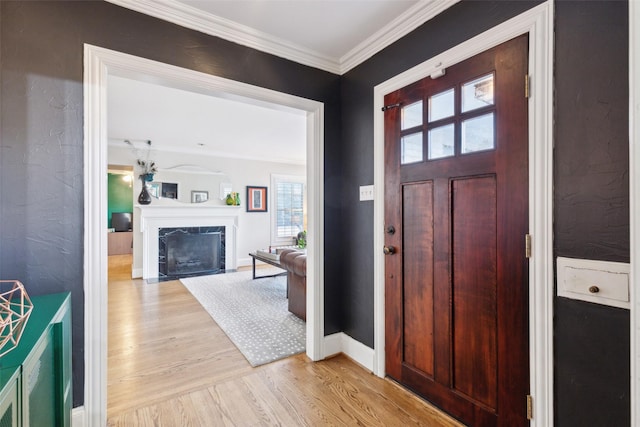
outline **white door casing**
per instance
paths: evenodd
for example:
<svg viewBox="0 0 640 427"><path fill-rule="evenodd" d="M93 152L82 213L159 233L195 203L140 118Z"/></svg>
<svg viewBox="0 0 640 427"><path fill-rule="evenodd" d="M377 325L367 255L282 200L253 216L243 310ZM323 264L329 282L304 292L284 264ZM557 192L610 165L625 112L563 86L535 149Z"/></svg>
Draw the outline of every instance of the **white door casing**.
<svg viewBox="0 0 640 427"><path fill-rule="evenodd" d="M640 210L640 51L640 3L636 0L629 0L629 113L630 205L630 321L630 339L631 397L631 426L640 425L640 270L640 221L637 214Z"/></svg>

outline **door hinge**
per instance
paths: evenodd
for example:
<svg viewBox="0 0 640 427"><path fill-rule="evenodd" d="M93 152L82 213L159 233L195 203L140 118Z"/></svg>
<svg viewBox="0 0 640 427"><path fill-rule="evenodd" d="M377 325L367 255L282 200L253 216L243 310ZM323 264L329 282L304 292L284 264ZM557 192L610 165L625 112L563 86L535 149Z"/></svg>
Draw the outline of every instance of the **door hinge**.
<svg viewBox="0 0 640 427"><path fill-rule="evenodd" d="M532 256L532 239L530 234L526 234L525 237L525 257L527 258L531 258Z"/></svg>
<svg viewBox="0 0 640 427"><path fill-rule="evenodd" d="M527 75L525 75L525 98L527 98L527 100L530 96L530 77L527 73Z"/></svg>
<svg viewBox="0 0 640 427"><path fill-rule="evenodd" d="M394 103L396 104L392 104L384 106L381 109L381 111L385 111L393 108L397 108L401 106L401 103Z"/></svg>
<svg viewBox="0 0 640 427"><path fill-rule="evenodd" d="M527 395L526 398L526 404L527 420L532 420L533 418L533 399L531 395Z"/></svg>

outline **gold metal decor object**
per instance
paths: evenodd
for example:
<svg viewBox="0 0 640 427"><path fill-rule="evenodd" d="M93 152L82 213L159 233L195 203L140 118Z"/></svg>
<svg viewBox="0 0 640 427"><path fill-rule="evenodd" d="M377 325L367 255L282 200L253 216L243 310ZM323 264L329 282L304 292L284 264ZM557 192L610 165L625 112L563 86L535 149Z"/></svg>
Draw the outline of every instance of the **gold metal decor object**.
<svg viewBox="0 0 640 427"><path fill-rule="evenodd" d="M17 346L22 335L23 330L27 322L33 308L32 303L22 283L16 280L0 280L0 357L12 350Z"/></svg>

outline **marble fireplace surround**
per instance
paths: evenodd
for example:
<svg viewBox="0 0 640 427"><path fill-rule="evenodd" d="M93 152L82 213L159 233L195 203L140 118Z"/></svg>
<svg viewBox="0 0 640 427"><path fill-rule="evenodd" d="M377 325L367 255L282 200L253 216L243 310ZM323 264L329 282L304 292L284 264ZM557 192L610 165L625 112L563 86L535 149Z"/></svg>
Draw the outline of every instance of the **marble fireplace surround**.
<svg viewBox="0 0 640 427"><path fill-rule="evenodd" d="M142 238L142 257L143 279L158 279L159 228L200 227L206 226L213 227L225 227L225 270L235 270L237 266L237 256L236 252L239 211L238 207L220 206L204 206L200 204L191 205L174 203L170 205L156 205L152 204L145 206L136 206L139 213L138 217L140 221L140 230Z"/></svg>

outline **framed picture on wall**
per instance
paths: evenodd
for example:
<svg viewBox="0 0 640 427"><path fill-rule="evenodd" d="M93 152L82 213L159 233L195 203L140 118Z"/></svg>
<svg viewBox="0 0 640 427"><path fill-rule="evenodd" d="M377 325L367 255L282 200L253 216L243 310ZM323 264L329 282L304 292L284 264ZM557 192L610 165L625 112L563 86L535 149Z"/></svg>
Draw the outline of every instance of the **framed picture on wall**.
<svg viewBox="0 0 640 427"><path fill-rule="evenodd" d="M251 186L246 186L247 190L246 201L247 199L246 208L246 212L267 212L267 187Z"/></svg>
<svg viewBox="0 0 640 427"><path fill-rule="evenodd" d="M161 186L161 195L163 198L178 199L178 184L176 183L165 183L163 182Z"/></svg>

